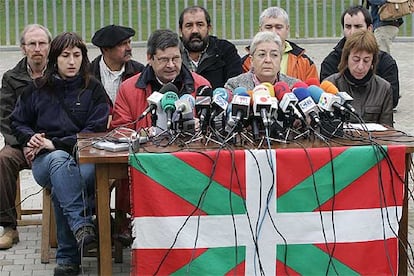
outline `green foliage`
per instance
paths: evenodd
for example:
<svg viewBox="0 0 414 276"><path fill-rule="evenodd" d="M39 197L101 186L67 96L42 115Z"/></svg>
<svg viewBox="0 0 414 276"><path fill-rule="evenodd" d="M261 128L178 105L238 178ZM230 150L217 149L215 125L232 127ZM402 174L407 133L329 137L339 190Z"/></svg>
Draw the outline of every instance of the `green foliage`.
<svg viewBox="0 0 414 276"><path fill-rule="evenodd" d="M63 31L76 31L89 43L94 32L102 26L112 24L129 25L138 31L134 41L146 41L150 33L157 28L168 28L178 31L178 18L185 5L192 5L197 1L182 0L157 1L153 0L109 0L30 0L24 1L0 0L0 45L14 45L19 38L20 33L26 24L33 23L39 23L47 26L54 36ZM294 38L333 37L338 37L342 35L340 23L340 17L343 10L351 4L358 4L360 0L289 0L279 0L209 1L198 1L198 4L208 3L206 7L212 17L213 33L220 37L231 39L249 39L257 32L260 12L267 7L279 5L289 13L291 30L290 37ZM412 31L412 16L407 16L400 35L410 35ZM18 6L14 6L17 1Z"/></svg>

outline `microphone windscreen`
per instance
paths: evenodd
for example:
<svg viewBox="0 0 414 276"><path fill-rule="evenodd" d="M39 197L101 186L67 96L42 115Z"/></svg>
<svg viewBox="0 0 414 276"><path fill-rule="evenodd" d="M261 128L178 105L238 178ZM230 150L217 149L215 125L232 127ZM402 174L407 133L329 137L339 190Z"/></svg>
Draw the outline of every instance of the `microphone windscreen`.
<svg viewBox="0 0 414 276"><path fill-rule="evenodd" d="M164 94L169 91L172 92L178 93L178 88L172 83L170 82L166 84L158 91L163 94Z"/></svg>
<svg viewBox="0 0 414 276"><path fill-rule="evenodd" d="M333 94L337 94L339 91L337 87L331 82L327 80L324 80L320 85L320 86L325 92Z"/></svg>
<svg viewBox="0 0 414 276"><path fill-rule="evenodd" d="M280 101L286 93L289 93L290 91L288 84L285 82L276 82L274 86L275 97Z"/></svg>
<svg viewBox="0 0 414 276"><path fill-rule="evenodd" d="M180 98L181 100L185 100L185 101L189 102L190 105L193 110L195 106L195 98L190 94L183 94Z"/></svg>
<svg viewBox="0 0 414 276"><path fill-rule="evenodd" d="M161 107L164 111L168 109L172 109L175 110L175 102L179 99L177 94L175 92L169 91L167 92L166 92L161 100Z"/></svg>
<svg viewBox="0 0 414 276"><path fill-rule="evenodd" d="M233 92L235 94L233 95L238 95L242 94L247 93L247 89L244 87L239 87L235 88Z"/></svg>
<svg viewBox="0 0 414 276"><path fill-rule="evenodd" d="M272 84L268 82L263 82L262 84L266 86L268 89L269 93L271 97L275 97L275 95L274 88Z"/></svg>
<svg viewBox="0 0 414 276"><path fill-rule="evenodd" d="M311 85L320 86L320 82L318 78L310 78L306 80L305 83L309 86Z"/></svg>
<svg viewBox="0 0 414 276"><path fill-rule="evenodd" d="M218 95L228 102L230 102L231 101L230 96L230 94L227 89L220 87L216 88L215 88L213 92L213 96Z"/></svg>
<svg viewBox="0 0 414 276"><path fill-rule="evenodd" d="M206 85L202 85L197 88L196 95L199 96L208 96L212 97L213 92L211 87L210 87Z"/></svg>
<svg viewBox="0 0 414 276"><path fill-rule="evenodd" d="M310 85L308 88L308 90L311 96L315 103L318 103L321 96L324 91L319 87L315 85Z"/></svg>
<svg viewBox="0 0 414 276"><path fill-rule="evenodd" d="M296 97L297 97L299 101L301 101L306 98L310 96L310 94L307 88L303 87L298 87L300 88L297 88L292 91Z"/></svg>
<svg viewBox="0 0 414 276"><path fill-rule="evenodd" d="M308 86L305 82L301 81L299 81L295 83L292 87L292 91L297 88L307 88Z"/></svg>

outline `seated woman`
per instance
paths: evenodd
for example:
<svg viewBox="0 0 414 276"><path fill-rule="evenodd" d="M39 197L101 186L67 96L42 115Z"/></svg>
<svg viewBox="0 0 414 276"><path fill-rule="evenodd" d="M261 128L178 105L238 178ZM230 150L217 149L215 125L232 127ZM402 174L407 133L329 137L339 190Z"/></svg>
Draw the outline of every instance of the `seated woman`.
<svg viewBox="0 0 414 276"><path fill-rule="evenodd" d="M78 133L106 131L109 109L106 93L100 82L90 77L88 70L89 63L86 46L82 40L76 33L66 32L57 36L51 43L47 67L44 77L36 79L24 92L18 102L12 114L12 127L24 152L26 159L31 166L34 178L40 186L50 189L56 219L58 246L56 254L57 265L54 270L54 275L75 275L79 273L80 258L83 250L89 250L98 245L91 217L91 207L87 200L94 196L95 172L94 164L77 164L74 158L75 154L74 149Z"/></svg>
<svg viewBox="0 0 414 276"><path fill-rule="evenodd" d="M331 82L341 91L345 91L353 97L352 106L356 109L356 113L367 123L376 123L393 126L393 120L392 91L391 86L388 82L377 75L375 73L379 49L375 38L372 32L368 30L364 30L352 34L346 41L343 49L340 63L338 66L339 72L328 77L325 79ZM351 120L356 122L358 120L353 120L351 115Z"/></svg>
<svg viewBox="0 0 414 276"><path fill-rule="evenodd" d="M291 87L300 80L288 76L280 72L281 62L281 41L278 35L269 31L265 31L261 32L258 32L254 37L250 45L251 63L250 71L229 79L225 84L225 88L233 90L238 87L244 87L248 90L252 90L257 85L261 83L266 82L273 84L280 81L285 82Z"/></svg>

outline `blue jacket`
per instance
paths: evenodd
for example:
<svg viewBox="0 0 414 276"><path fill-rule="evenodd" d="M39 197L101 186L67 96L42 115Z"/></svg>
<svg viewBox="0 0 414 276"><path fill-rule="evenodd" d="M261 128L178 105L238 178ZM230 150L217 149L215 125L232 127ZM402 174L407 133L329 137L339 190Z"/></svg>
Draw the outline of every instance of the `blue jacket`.
<svg viewBox="0 0 414 276"><path fill-rule="evenodd" d="M54 76L50 80L40 85L40 79L38 79L25 90L19 99L12 114L12 127L15 135L20 145L25 146L32 136L36 133L45 133L47 138L52 141L56 149L60 149L72 154L73 148L76 143L76 134L82 132L102 132L106 130L109 111L106 93L100 82L93 78L90 81L88 86L85 90L83 77L79 76L69 80L64 80ZM69 117L68 112L72 113ZM63 102L66 108L63 108Z"/></svg>

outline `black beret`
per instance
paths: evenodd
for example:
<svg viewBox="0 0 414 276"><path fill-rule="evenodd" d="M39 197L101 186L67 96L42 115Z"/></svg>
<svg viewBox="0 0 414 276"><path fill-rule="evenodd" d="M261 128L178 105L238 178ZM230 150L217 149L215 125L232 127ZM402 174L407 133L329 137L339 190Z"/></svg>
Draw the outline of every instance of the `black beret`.
<svg viewBox="0 0 414 276"><path fill-rule="evenodd" d="M131 28L122 26L114 25L109 25L100 29L96 32L95 33L92 38L92 42L95 46L100 47L104 47L111 48L115 46L124 40L129 38L135 35L135 30Z"/></svg>

